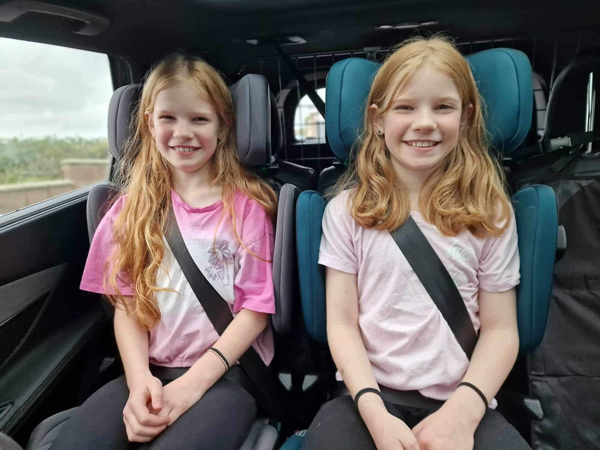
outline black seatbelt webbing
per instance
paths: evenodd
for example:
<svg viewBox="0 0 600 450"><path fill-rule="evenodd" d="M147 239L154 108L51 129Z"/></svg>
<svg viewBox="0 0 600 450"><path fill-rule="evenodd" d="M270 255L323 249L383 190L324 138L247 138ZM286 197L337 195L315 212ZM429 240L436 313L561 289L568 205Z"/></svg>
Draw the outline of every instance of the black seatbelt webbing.
<svg viewBox="0 0 600 450"><path fill-rule="evenodd" d="M410 265L449 325L461 347L470 360L474 349L478 338L463 299L448 271L410 214L408 219L402 226L390 233Z"/></svg>
<svg viewBox="0 0 600 450"><path fill-rule="evenodd" d="M202 273L191 256L185 244L172 209L171 207L165 237L188 282L217 332L220 336L233 320L233 316L227 303L220 295ZM287 392L280 387L269 368L265 364L254 348L251 346L239 359L240 365L256 387L251 393L259 405L275 418L284 421L287 415L283 407L283 398L287 397Z"/></svg>

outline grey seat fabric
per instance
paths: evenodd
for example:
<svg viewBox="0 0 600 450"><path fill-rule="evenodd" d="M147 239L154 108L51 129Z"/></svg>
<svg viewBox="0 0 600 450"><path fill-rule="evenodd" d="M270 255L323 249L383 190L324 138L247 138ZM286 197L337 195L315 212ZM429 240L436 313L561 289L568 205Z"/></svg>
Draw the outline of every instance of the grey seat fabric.
<svg viewBox="0 0 600 450"><path fill-rule="evenodd" d="M236 111L236 126L238 155L243 164L252 167L262 166L270 163L272 143L271 138L271 99L270 89L266 79L262 75L250 74L245 76L230 87Z"/></svg>
<svg viewBox="0 0 600 450"><path fill-rule="evenodd" d="M252 167L267 164L271 159L270 91L265 78L259 75L247 75L230 87L236 108L237 136L237 148L239 157L245 165ZM108 127L109 149L117 161L122 157L129 135L131 118L139 100L140 89L137 83L121 87L114 92L109 107ZM30 437L27 450L48 450L57 436L63 424L77 408L73 408L49 417L38 425ZM110 203L110 199L117 191L109 184L99 184L90 191L87 208L88 230L91 239ZM246 448L260 450L273 448L277 435L276 430L259 417L252 429L255 434L248 437L247 442L254 442L258 447L251 446ZM281 302L291 297L285 295L276 297L276 311L285 311L282 317L274 316L273 323L279 324L279 329L284 330L290 328L286 324L291 308ZM292 262L288 255L280 273L287 274L295 273L286 267ZM278 282L285 292L289 292L289 282L280 276ZM285 244L279 248L289 248L289 240L285 239ZM293 201L284 209L288 210L291 204L296 205ZM272 432L276 433L271 443ZM285 198L289 189L285 188ZM282 224L282 230L287 228ZM290 223L286 218L285 223ZM281 288L275 290L281 292Z"/></svg>
<svg viewBox="0 0 600 450"><path fill-rule="evenodd" d="M264 419L258 419L253 424L248 436L240 448L240 450L272 450L274 447L278 437L277 430Z"/></svg>
<svg viewBox="0 0 600 450"><path fill-rule="evenodd" d="M35 428L30 437L26 450L48 450L58 435L62 427L76 409L77 408L71 408L71 409L63 411L52 416L42 422Z"/></svg>
<svg viewBox="0 0 600 450"><path fill-rule="evenodd" d="M293 305L300 301L297 297L299 293L297 275L297 262L295 222L296 204L300 189L292 184L286 184L280 189L273 260L273 277L277 310L277 314L273 316L272 321L275 330L281 333L291 332Z"/></svg>

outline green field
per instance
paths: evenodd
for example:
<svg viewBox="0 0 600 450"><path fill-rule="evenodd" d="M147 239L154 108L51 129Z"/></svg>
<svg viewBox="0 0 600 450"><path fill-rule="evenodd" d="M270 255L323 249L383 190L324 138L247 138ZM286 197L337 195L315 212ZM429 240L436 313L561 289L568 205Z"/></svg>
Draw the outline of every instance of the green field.
<svg viewBox="0 0 600 450"><path fill-rule="evenodd" d="M74 158L81 159L103 159L108 157L108 143L106 138L96 138L92 139L45 137L44 138L8 139L0 139L0 184L10 184L61 179L61 160Z"/></svg>

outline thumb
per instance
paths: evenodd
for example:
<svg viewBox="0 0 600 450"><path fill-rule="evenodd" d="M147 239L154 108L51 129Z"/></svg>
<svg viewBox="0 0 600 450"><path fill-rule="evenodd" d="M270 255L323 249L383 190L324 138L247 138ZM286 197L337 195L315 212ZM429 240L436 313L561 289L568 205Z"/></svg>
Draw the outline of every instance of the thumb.
<svg viewBox="0 0 600 450"><path fill-rule="evenodd" d="M149 383L148 387L151 398L152 406L153 410L158 411L162 408L163 404L163 387L161 382L156 378L154 378L151 383Z"/></svg>

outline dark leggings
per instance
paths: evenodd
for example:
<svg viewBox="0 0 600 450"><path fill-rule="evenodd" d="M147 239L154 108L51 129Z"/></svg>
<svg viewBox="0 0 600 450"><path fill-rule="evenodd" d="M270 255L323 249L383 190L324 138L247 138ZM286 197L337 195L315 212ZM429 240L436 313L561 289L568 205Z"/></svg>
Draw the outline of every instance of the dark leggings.
<svg viewBox="0 0 600 450"><path fill-rule="evenodd" d="M129 395L125 377L121 376L101 388L85 401L66 422L52 445L50 450L143 449L180 449L191 450L200 449L221 450L239 449L246 438L257 414L257 407L254 398L241 386L226 379L221 379L193 406L172 425L168 427L153 440L145 444L133 444L128 441L123 420L123 410ZM237 365L230 371L242 371Z"/></svg>
<svg viewBox="0 0 600 450"><path fill-rule="evenodd" d="M324 404L310 426L303 441L302 450L370 450L377 450L368 430L349 395L344 395ZM496 411L488 408L474 436L475 443L474 450L520 450L531 449L516 430ZM399 418L412 428L435 410L416 407L397 405L384 401L385 405L389 413Z"/></svg>

